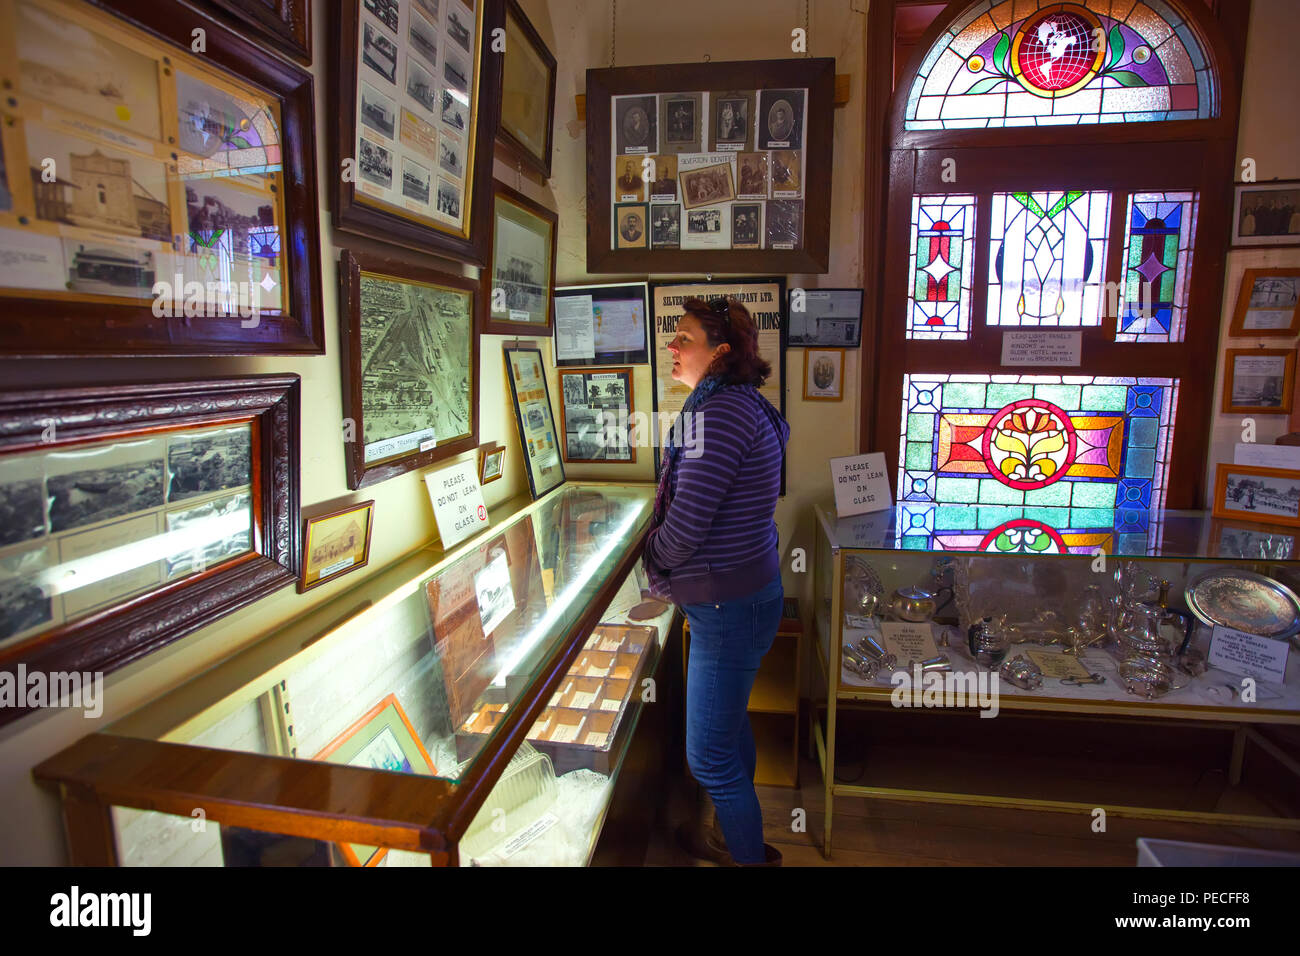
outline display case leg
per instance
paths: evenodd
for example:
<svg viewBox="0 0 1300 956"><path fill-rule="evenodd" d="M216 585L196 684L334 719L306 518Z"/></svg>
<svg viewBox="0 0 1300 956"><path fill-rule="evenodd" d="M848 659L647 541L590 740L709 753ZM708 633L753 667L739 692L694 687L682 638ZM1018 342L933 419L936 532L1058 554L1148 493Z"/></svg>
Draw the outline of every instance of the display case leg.
<svg viewBox="0 0 1300 956"><path fill-rule="evenodd" d="M1239 725L1234 729L1228 779L1231 786L1237 787L1241 781L1247 736L1247 725Z"/></svg>

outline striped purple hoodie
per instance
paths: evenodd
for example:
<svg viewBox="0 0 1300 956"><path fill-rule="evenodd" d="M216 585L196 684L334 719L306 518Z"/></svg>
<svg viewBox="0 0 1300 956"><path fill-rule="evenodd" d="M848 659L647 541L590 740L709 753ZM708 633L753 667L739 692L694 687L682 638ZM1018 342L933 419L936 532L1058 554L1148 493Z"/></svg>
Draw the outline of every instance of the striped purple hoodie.
<svg viewBox="0 0 1300 956"><path fill-rule="evenodd" d="M732 600L750 594L767 585L779 571L778 532L773 518L780 487L783 456L790 426L754 386L725 387L709 398L696 413L694 438L698 456L690 448L679 457L668 484L669 503L664 521L650 531L645 547L645 561L653 593L681 605Z"/></svg>

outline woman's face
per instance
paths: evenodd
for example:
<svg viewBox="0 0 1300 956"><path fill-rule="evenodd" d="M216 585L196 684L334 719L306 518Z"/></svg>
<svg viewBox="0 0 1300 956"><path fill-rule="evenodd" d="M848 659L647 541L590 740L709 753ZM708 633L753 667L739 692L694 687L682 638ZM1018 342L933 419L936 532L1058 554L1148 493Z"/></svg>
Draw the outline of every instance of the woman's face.
<svg viewBox="0 0 1300 956"><path fill-rule="evenodd" d="M675 337L668 343L667 348L673 360L671 374L674 379L693 389L706 374L714 358L729 351L730 347L726 342L712 348L708 344L703 327L695 317L688 313L679 318Z"/></svg>

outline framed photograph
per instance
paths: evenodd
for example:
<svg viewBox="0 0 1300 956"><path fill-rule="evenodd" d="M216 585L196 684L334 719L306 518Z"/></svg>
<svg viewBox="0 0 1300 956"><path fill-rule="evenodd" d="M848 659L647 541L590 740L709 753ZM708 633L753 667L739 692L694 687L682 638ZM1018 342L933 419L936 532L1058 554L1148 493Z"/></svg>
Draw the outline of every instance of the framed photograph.
<svg viewBox="0 0 1300 956"><path fill-rule="evenodd" d="M1212 513L1215 518L1235 518L1267 524L1300 527L1300 471L1220 463L1216 467L1216 474Z"/></svg>
<svg viewBox="0 0 1300 956"><path fill-rule="evenodd" d="M389 694L330 742L313 759L357 767L401 773L435 776L437 772L429 755L395 694ZM337 848L349 866L377 866L387 853L387 848L352 844L336 844Z"/></svg>
<svg viewBox="0 0 1300 956"><path fill-rule="evenodd" d="M677 203L658 203L650 206L651 236L650 242L653 248L679 248L681 243L681 205Z"/></svg>
<svg viewBox="0 0 1300 956"><path fill-rule="evenodd" d="M1300 246L1300 180L1262 183L1236 183L1231 244L1235 247L1274 246Z"/></svg>
<svg viewBox="0 0 1300 956"><path fill-rule="evenodd" d="M556 59L546 46L516 0L507 0L505 14L505 50L498 58L502 74L500 82L501 96L500 120L497 130L497 139L512 148L520 160L547 179L551 174L556 73Z"/></svg>
<svg viewBox="0 0 1300 956"><path fill-rule="evenodd" d="M146 4L124 0L75 5L54 0L22 0L0 6L0 33L19 51L0 64L0 82L7 91L0 168L10 170L0 191L0 355L49 357L158 355L321 354L325 350L314 138L290 132L315 128L311 75L240 36L237 31L175 0ZM205 30L205 52L190 53L195 28Z"/></svg>
<svg viewBox="0 0 1300 956"><path fill-rule="evenodd" d="M640 66L587 71L588 225L586 267L590 273L681 273L818 274L828 271L829 256L830 176L807 176L807 169L832 169L833 59L804 59ZM656 210L658 203L681 205L675 231L669 213ZM649 204L649 229L645 212L629 204Z"/></svg>
<svg viewBox="0 0 1300 956"><path fill-rule="evenodd" d="M804 400L829 401L843 401L844 349L822 349L810 348L805 351L804 384L803 396Z"/></svg>
<svg viewBox="0 0 1300 956"><path fill-rule="evenodd" d="M811 289L791 290L786 321L788 347L860 348L862 313L863 289Z"/></svg>
<svg viewBox="0 0 1300 956"><path fill-rule="evenodd" d="M623 368L574 371L559 370L561 394L561 432L564 437L563 453L565 462L612 462L635 463L636 449L629 439L633 400L632 368Z"/></svg>
<svg viewBox="0 0 1300 956"><path fill-rule="evenodd" d="M1236 336L1297 336L1300 331L1300 268L1273 268L1245 269L1229 334Z"/></svg>
<svg viewBox="0 0 1300 956"><path fill-rule="evenodd" d="M1210 523L1209 536L1210 546L1215 550L1205 552L1223 558L1258 560L1289 561L1297 557L1296 534L1286 534L1274 528L1234 520L1230 522L1215 518Z"/></svg>
<svg viewBox="0 0 1300 956"><path fill-rule="evenodd" d="M202 0L203 5L216 11L241 30L249 32L261 43L284 54L309 67L312 59L310 0L277 0L273 4L262 0Z"/></svg>
<svg viewBox="0 0 1300 956"><path fill-rule="evenodd" d="M484 446L479 449L479 480L481 485L497 480L502 477L505 450L504 446L497 445L492 447Z"/></svg>
<svg viewBox="0 0 1300 956"><path fill-rule="evenodd" d="M648 306L648 284L643 282L558 287L555 294L557 317L556 332L553 342L554 364L558 367L647 364L649 360L647 328Z"/></svg>
<svg viewBox="0 0 1300 956"><path fill-rule="evenodd" d="M297 580L299 563L299 377L270 375L217 380L68 388L0 393L0 628L0 671L109 673ZM16 718L40 705L0 708L0 724Z"/></svg>
<svg viewBox="0 0 1300 956"><path fill-rule="evenodd" d="M552 298L555 282L558 218L557 214L503 183L496 180L490 265L482 274L482 296L479 332L486 334L551 334L553 327Z"/></svg>
<svg viewBox="0 0 1300 956"><path fill-rule="evenodd" d="M343 415L350 427L344 431L348 486L356 490L478 447L478 340L473 327L479 282L396 259L344 250L340 261Z"/></svg>
<svg viewBox="0 0 1300 956"><path fill-rule="evenodd" d="M541 351L534 347L504 347L503 351L519 437L531 494L534 500L542 497L564 482L565 478L560 452L560 439L553 418Z"/></svg>
<svg viewBox="0 0 1300 956"><path fill-rule="evenodd" d="M1264 349L1225 349L1225 375L1222 412L1229 413L1288 414L1292 411L1295 364L1295 349Z"/></svg>
<svg viewBox="0 0 1300 956"><path fill-rule="evenodd" d="M308 518L304 525L302 570L297 590L301 593L363 567L368 563L373 522L374 501L370 500L326 514Z"/></svg>
<svg viewBox="0 0 1300 956"><path fill-rule="evenodd" d="M505 0L434 0L400 3L395 0L344 0L331 23L331 66L337 116L333 130L331 168L342 171L334 180L332 213L338 229L482 266L486 265L491 232L491 180L492 146L502 107L503 57L490 51L493 30L505 28ZM371 119L378 98L366 95L367 86L394 104L396 135L379 133Z"/></svg>

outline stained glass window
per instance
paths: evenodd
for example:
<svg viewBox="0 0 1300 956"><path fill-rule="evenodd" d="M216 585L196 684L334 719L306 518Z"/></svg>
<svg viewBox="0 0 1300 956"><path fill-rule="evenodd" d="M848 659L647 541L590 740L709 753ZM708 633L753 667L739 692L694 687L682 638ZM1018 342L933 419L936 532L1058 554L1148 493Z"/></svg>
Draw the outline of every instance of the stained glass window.
<svg viewBox="0 0 1300 956"><path fill-rule="evenodd" d="M1125 240L1122 294L1116 312L1118 316L1116 342L1181 342L1184 338L1186 299L1190 281L1191 251L1199 203L1196 194L1188 192L1133 193L1129 198Z"/></svg>
<svg viewBox="0 0 1300 956"><path fill-rule="evenodd" d="M905 374L897 498L910 515L898 528L906 547L1009 550L1012 537L1023 543L1034 521L1058 533L1058 539L1037 529L1030 537L1036 546L1085 551L1099 546L1110 552L1146 547L1152 509L1164 508L1169 452L1177 401L1177 379L996 374ZM1000 541L993 529L1021 531Z"/></svg>
<svg viewBox="0 0 1300 956"><path fill-rule="evenodd" d="M1094 326L1100 324L1101 294L1109 229L1110 193L1075 191L994 193L992 199L992 223L987 324L1019 326Z"/></svg>
<svg viewBox="0 0 1300 956"><path fill-rule="evenodd" d="M905 116L905 129L941 129L1199 119L1219 115L1219 91L1206 56L1187 22L1163 0L1087 0L1083 3L1064 3L1053 0L978 0L959 16L927 54L910 91Z"/></svg>
<svg viewBox="0 0 1300 956"><path fill-rule="evenodd" d="M971 195L913 196L909 276L909 319L907 337L921 339L964 339L969 336L970 320L971 253L975 222L975 197Z"/></svg>

